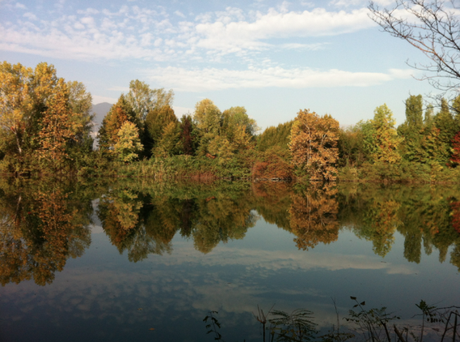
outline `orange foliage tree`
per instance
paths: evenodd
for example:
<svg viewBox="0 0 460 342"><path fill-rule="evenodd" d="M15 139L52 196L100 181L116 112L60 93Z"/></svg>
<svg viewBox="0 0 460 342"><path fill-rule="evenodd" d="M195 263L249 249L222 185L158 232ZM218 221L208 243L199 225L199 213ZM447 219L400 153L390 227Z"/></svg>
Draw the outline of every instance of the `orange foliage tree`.
<svg viewBox="0 0 460 342"><path fill-rule="evenodd" d="M51 166L56 171L69 157L66 151L66 144L77 132L81 124L72 121L72 117L73 113L68 103L68 99L66 93L66 87L61 78L59 85L62 90L55 95L50 101L50 105L43 114L42 123L42 128L38 135L38 139L40 146L38 152L40 160Z"/></svg>
<svg viewBox="0 0 460 342"><path fill-rule="evenodd" d="M337 189L329 185L323 187L313 188L303 195L299 194L293 194L292 199L292 204L289 211L290 215L290 224L292 232L297 236L294 240L299 249L308 250L308 248L313 248L319 243L327 244L338 239L339 224L337 217L338 212Z"/></svg>
<svg viewBox="0 0 460 342"><path fill-rule="evenodd" d="M320 116L314 112L307 110L300 110L291 129L291 136L290 149L292 153L292 162L295 167L308 172L311 181L317 181L323 180L330 181L335 181L337 170L335 166L338 158L338 150L337 145L339 129L339 123L329 115Z"/></svg>

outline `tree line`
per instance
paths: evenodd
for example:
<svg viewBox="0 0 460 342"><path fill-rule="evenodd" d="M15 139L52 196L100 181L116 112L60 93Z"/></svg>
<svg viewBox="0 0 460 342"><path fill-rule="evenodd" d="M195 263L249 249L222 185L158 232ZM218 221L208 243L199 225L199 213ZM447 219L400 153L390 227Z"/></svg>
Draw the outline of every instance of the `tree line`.
<svg viewBox="0 0 460 342"><path fill-rule="evenodd" d="M127 166L134 163L155 176L171 173L173 163L184 171L173 173L185 176L202 173L224 177L242 176L262 179L273 178L307 178L311 181L335 181L338 177L343 179L402 180L407 173L426 181L440 180L439 173L444 175L443 181L454 177L460 160L460 96L449 102L443 99L438 113L432 105L424 106L422 95L411 95L406 101L406 121L397 128L392 112L386 105L377 107L372 120L362 121L351 127L340 127L338 121L328 114L321 116L311 110L300 110L293 120L266 129L260 135L256 121L250 117L244 107L237 106L221 111L209 98L198 102L193 113L177 118L172 107L174 95L173 90L151 89L145 82L134 80L130 82L129 91L121 96L105 116L97 134L98 147L93 149L91 102L91 95L80 82L68 82L58 77L53 66L45 63L38 64L35 69L3 62L0 66L0 172L19 175L35 173L97 175L118 174L139 175L140 171Z"/></svg>

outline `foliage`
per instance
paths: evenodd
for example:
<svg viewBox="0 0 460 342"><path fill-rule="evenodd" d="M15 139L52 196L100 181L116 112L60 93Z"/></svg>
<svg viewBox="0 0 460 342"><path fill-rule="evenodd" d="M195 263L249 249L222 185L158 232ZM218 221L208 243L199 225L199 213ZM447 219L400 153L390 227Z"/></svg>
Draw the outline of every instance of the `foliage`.
<svg viewBox="0 0 460 342"><path fill-rule="evenodd" d="M373 155L373 159L375 163L392 164L399 162L401 158L398 152L399 146L403 139L399 138L394 127L395 123L391 110L385 104L375 109L374 114L374 119L372 120L372 124L375 131L375 143L377 147Z"/></svg>
<svg viewBox="0 0 460 342"><path fill-rule="evenodd" d="M386 307L379 308L375 308L368 310L364 310L365 301L359 302L356 297L351 296L351 299L356 303L352 308L359 308L359 311L349 310L349 316L345 317L345 321L357 323L359 330L367 341L391 341L391 339L387 324L392 321L400 318L386 312Z"/></svg>
<svg viewBox="0 0 460 342"><path fill-rule="evenodd" d="M51 180L38 184L12 184L12 182L0 182L0 219L3 223L0 227L0 283L4 285L11 282L17 283L33 279L35 283L42 286L52 283L56 272L62 271L68 258L75 258L82 255L91 242L89 225L91 221L92 209L91 201L84 196L84 192L80 191L73 193L76 189L75 184L66 184Z"/></svg>
<svg viewBox="0 0 460 342"><path fill-rule="evenodd" d="M265 129L263 133L257 136L257 149L262 152L266 151L272 147L277 146L285 150L289 150L289 146L291 131L294 120L284 123L279 124L277 127L271 126Z"/></svg>
<svg viewBox="0 0 460 342"><path fill-rule="evenodd" d="M198 154L202 156L209 152L209 144L215 139L219 139L221 134L222 114L216 105L212 101L208 99L204 99L196 104L193 118L197 129L199 143Z"/></svg>
<svg viewBox="0 0 460 342"><path fill-rule="evenodd" d="M453 137L452 142L452 144L453 152L450 159L450 163L456 166L458 166L460 163L460 132L459 132Z"/></svg>
<svg viewBox="0 0 460 342"><path fill-rule="evenodd" d="M196 139L192 117L189 115L183 115L180 121L180 140L182 144L182 148L183 154L188 155L194 155L196 148Z"/></svg>
<svg viewBox="0 0 460 342"><path fill-rule="evenodd" d="M338 138L338 144L337 145L339 153L338 163L342 166L361 166L363 162L367 159L367 152L365 148L364 141L365 137L363 127L364 123L361 122L353 126L339 129ZM374 147L373 142L372 142L367 145Z"/></svg>
<svg viewBox="0 0 460 342"><path fill-rule="evenodd" d="M398 135L403 138L400 147L400 152L403 158L415 162L424 162L422 146L422 131L424 127L423 122L423 109L422 96L420 95L416 96L412 95L406 100L406 121L397 128Z"/></svg>
<svg viewBox="0 0 460 342"><path fill-rule="evenodd" d="M317 333L317 324L313 322L313 312L305 309L298 309L289 314L283 311L278 310L274 310L270 312L273 318L269 319L269 323L271 324L271 334L276 336L276 341L308 341L313 339Z"/></svg>
<svg viewBox="0 0 460 342"><path fill-rule="evenodd" d="M129 121L125 121L118 132L119 139L114 146L114 152L118 160L125 163L129 163L133 161L138 158L138 153L142 151L143 147L139 138L139 131L135 124Z"/></svg>
<svg viewBox="0 0 460 342"><path fill-rule="evenodd" d="M155 148L161 139L163 135L164 129L172 122L177 124L178 121L173 109L168 105L164 105L164 106L153 109L148 112L146 119L145 124L152 140L153 140L153 148Z"/></svg>
<svg viewBox="0 0 460 342"><path fill-rule="evenodd" d="M99 149L107 158L112 158L114 147L120 137L118 133L121 128L126 121L136 123L136 115L133 109L126 100L125 96L122 94L119 98L116 104L113 105L110 110L104 118L98 133Z"/></svg>
<svg viewBox="0 0 460 342"><path fill-rule="evenodd" d="M154 111L163 107L172 105L174 94L172 90L166 91L163 88L159 89L151 89L146 83L136 79L131 81L129 87L129 91L126 95L126 100L135 113L138 121L142 122L146 121L147 116L150 111Z"/></svg>
<svg viewBox="0 0 460 342"><path fill-rule="evenodd" d="M324 180L331 181L335 181L337 171L334 165L337 163L338 153L337 145L339 126L338 122L329 115L321 117L316 113L305 110L299 112L292 127L290 148L292 155L292 162L295 167L308 172L309 179L313 181Z"/></svg>
<svg viewBox="0 0 460 342"><path fill-rule="evenodd" d="M4 155L3 166L8 172L27 173L49 166L55 167L57 162L59 170L66 166L71 167L81 156L78 150L83 149L85 153L90 153L92 141L89 135L89 124L91 117L88 111L88 102L92 97L79 82L70 82L66 84L63 79L56 76L56 71L53 66L45 63L38 64L34 70L25 67L20 64L12 65L4 61L0 66L0 149ZM39 159L49 161L53 156L57 157L56 163L38 164Z"/></svg>
<svg viewBox="0 0 460 342"><path fill-rule="evenodd" d="M314 185L304 193L300 192L292 195L292 203L289 210L291 231L296 237L294 240L298 249L306 250L313 248L319 243L328 244L338 239L339 227L339 223L337 219L338 209L338 204L336 196L337 189L327 184L323 187Z"/></svg>

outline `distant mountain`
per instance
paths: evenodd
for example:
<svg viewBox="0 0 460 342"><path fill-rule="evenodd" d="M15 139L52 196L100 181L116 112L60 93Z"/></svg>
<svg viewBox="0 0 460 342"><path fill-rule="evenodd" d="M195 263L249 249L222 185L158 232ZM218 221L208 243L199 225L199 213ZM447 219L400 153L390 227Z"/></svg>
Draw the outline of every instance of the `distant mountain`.
<svg viewBox="0 0 460 342"><path fill-rule="evenodd" d="M105 116L109 111L112 106L112 104L105 102L104 102L92 106L91 110L95 115L93 121L95 124L94 131L97 131L102 123L103 120Z"/></svg>
<svg viewBox="0 0 460 342"><path fill-rule="evenodd" d="M105 116L109 111L112 106L112 104L105 102L104 102L92 106L91 111L95 116L94 115L93 122L93 126L91 135L95 140L93 146L94 149L96 149L98 145L97 138L97 133L100 127Z"/></svg>

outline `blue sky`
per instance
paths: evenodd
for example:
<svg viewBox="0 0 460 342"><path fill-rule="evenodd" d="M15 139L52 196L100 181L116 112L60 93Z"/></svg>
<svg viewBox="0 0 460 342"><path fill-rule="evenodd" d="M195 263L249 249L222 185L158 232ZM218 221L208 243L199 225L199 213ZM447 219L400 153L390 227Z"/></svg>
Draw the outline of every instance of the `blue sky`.
<svg viewBox="0 0 460 342"><path fill-rule="evenodd" d="M154 88L174 89L176 114L192 113L196 103L205 98L211 99L222 110L235 106L244 106L262 129L293 119L299 110L308 108L320 114L330 114L344 126L372 118L374 109L385 102L392 109L398 124L404 122L404 100L410 95L426 95L432 91L429 85L413 78L422 76L407 65L405 61L424 62L424 56L406 43L383 33L368 16L367 0L285 1L222 1L218 0L196 1L146 1L140 0L86 1L24 1L0 0L0 59L33 67L38 63L44 61L54 65L60 77L83 82L92 94L95 104L102 102L115 102L122 92L127 92L130 80L137 79L144 81ZM390 7L392 0L378 0L379 4Z"/></svg>

